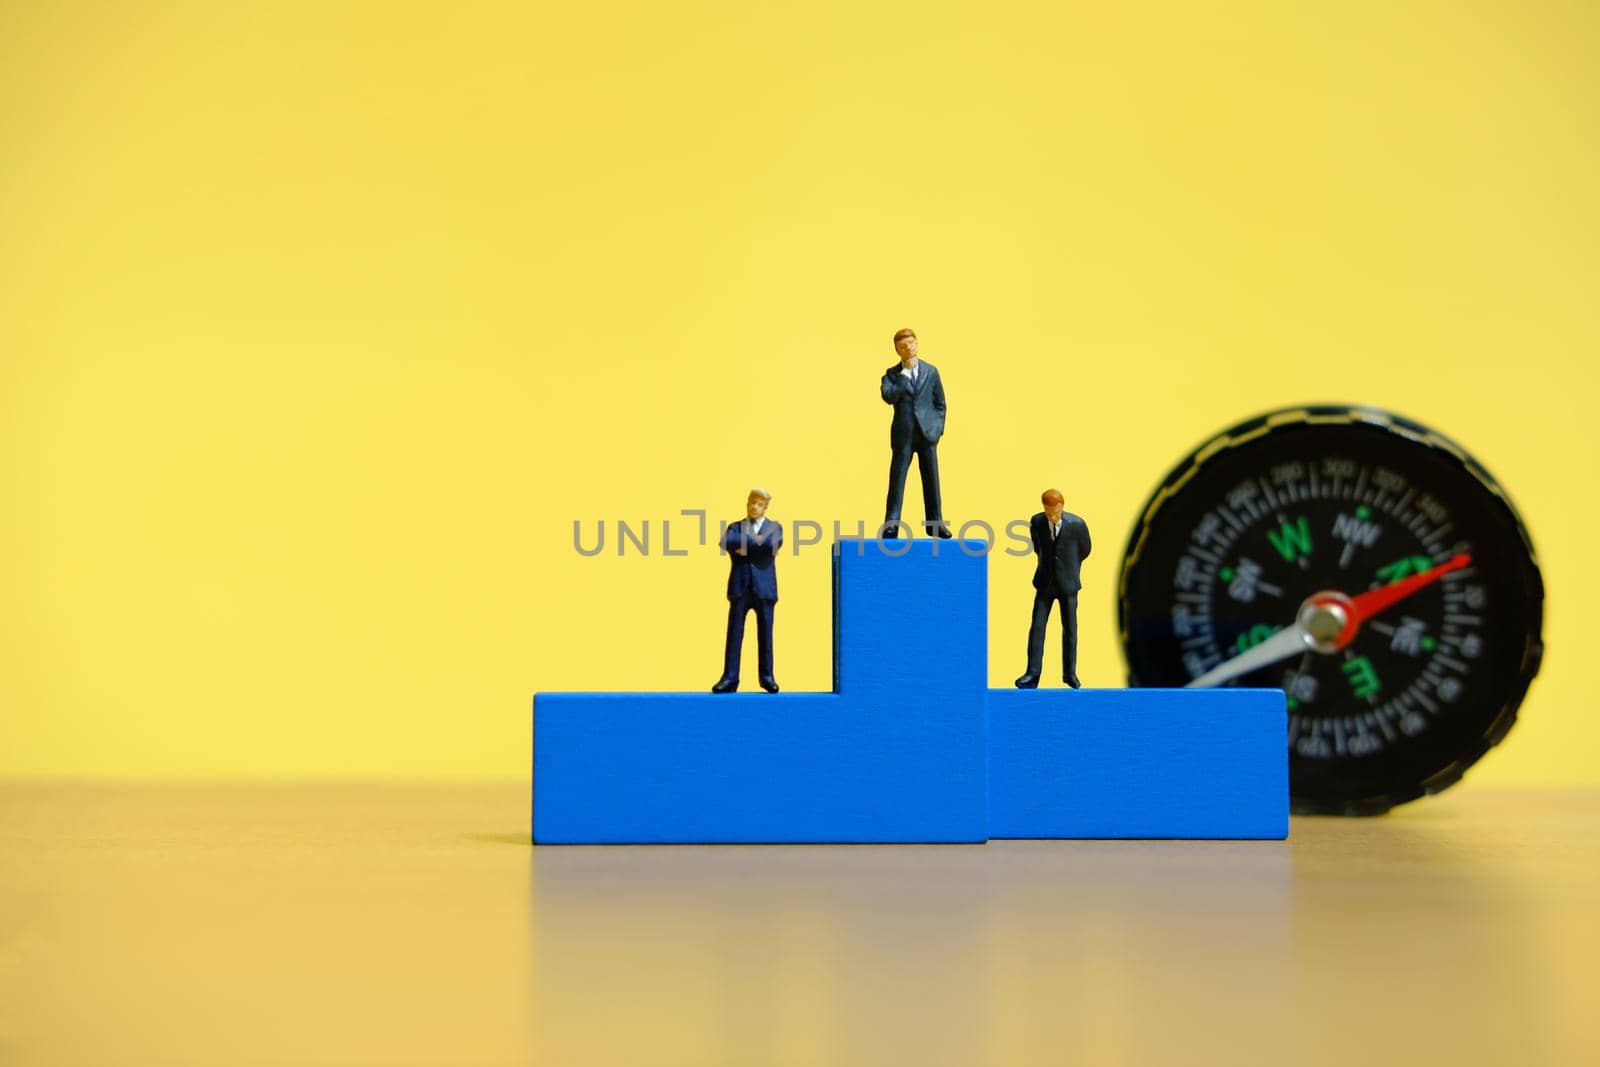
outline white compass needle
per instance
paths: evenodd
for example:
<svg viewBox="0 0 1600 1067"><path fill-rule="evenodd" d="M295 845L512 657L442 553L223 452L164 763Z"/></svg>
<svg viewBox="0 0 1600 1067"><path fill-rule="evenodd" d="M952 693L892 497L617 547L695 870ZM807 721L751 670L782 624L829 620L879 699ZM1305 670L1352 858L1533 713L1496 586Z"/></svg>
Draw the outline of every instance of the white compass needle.
<svg viewBox="0 0 1600 1067"><path fill-rule="evenodd" d="M1308 648L1323 654L1331 654L1349 645L1365 621L1424 589L1449 573L1471 565L1471 555L1462 553L1423 572L1352 597L1338 591L1326 590L1314 594L1303 603L1293 624L1252 648L1208 671L1188 683L1187 688L1213 687L1296 654Z"/></svg>
<svg viewBox="0 0 1600 1067"><path fill-rule="evenodd" d="M1313 644L1312 634L1298 621L1294 624L1280 631L1261 643L1225 662L1189 682L1186 688L1198 688L1219 686L1232 679L1304 652Z"/></svg>

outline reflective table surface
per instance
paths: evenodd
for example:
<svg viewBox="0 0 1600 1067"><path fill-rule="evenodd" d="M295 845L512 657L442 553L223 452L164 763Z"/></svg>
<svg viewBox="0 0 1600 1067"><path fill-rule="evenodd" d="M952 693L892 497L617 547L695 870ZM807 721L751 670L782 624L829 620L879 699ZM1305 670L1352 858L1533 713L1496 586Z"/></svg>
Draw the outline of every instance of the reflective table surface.
<svg viewBox="0 0 1600 1067"><path fill-rule="evenodd" d="M507 1064L1596 1063L1600 1034L1600 791L1509 791L1469 783L1376 820L1295 819L1288 842L1014 842L952 846L530 847L526 787L0 785L0 1064Z"/></svg>

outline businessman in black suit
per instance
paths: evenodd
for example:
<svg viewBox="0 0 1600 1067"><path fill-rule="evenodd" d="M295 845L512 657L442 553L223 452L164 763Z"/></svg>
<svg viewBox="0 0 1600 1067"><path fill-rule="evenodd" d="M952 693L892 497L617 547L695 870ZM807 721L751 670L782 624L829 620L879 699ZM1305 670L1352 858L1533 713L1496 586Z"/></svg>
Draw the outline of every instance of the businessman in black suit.
<svg viewBox="0 0 1600 1067"><path fill-rule="evenodd" d="M747 517L724 530L721 546L730 558L730 572L727 587L729 607L723 675L712 688L713 693L733 693L738 686L746 614L753 610L758 618L759 683L769 694L778 692L773 666L773 616L778 596L774 560L782 541L782 527L764 516L772 495L764 488L751 489L747 499Z"/></svg>
<svg viewBox="0 0 1600 1067"><path fill-rule="evenodd" d="M882 378L880 390L882 399L894 408L891 426L891 459L884 525L890 529L889 536L898 536L906 476L913 456L917 457L924 499L925 523L943 539L953 536L942 517L936 447L945 427L946 400L939 374L934 365L918 359L916 334L908 328L894 334L894 344L901 361L887 369Z"/></svg>
<svg viewBox="0 0 1600 1067"><path fill-rule="evenodd" d="M1081 684L1076 674L1077 602L1080 585L1080 564L1090 554L1091 544L1088 528L1080 516L1064 512L1064 498L1058 490L1050 489L1041 494L1045 511L1033 515L1030 525L1032 543L1038 559L1033 584L1036 591L1028 641L1028 664L1026 673L1015 680L1016 687L1027 689L1037 688L1042 669L1046 625L1053 605L1059 603L1062 622L1063 681L1070 687L1079 688Z"/></svg>

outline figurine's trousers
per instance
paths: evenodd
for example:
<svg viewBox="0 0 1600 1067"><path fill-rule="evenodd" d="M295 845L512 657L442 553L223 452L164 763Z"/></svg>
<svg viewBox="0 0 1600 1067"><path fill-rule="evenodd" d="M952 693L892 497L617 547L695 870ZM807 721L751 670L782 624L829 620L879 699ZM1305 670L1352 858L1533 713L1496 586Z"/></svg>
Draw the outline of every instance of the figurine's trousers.
<svg viewBox="0 0 1600 1067"><path fill-rule="evenodd" d="M893 449L890 468L885 513L885 523L898 521L901 516L906 478L913 455L917 458L923 493L925 520L942 523L942 516L936 444L924 437L919 429L914 429L912 439Z"/></svg>
<svg viewBox="0 0 1600 1067"><path fill-rule="evenodd" d="M1027 672L1036 676L1041 675L1047 622L1053 605L1059 602L1062 627L1063 674L1068 677L1075 675L1077 626L1076 621L1077 593L1063 593L1053 587L1045 590L1036 590L1031 623L1028 637Z"/></svg>
<svg viewBox="0 0 1600 1067"><path fill-rule="evenodd" d="M746 614L754 609L757 619L759 679L773 678L773 625L775 601L761 599L748 591L738 598L730 600L723 676L724 680L737 681L740 674L741 652L744 634Z"/></svg>

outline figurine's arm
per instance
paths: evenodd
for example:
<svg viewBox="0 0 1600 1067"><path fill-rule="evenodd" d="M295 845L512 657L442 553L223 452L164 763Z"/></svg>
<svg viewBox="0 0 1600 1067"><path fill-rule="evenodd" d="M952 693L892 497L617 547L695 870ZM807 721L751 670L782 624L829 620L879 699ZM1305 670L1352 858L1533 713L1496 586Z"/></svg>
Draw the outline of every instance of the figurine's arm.
<svg viewBox="0 0 1600 1067"><path fill-rule="evenodd" d="M942 424L946 411L946 400L942 385L942 377L936 376L932 384L932 404L939 413Z"/></svg>
<svg viewBox="0 0 1600 1067"><path fill-rule="evenodd" d="M782 543L782 526L769 520L759 533L749 539L747 553L752 560L773 557Z"/></svg>
<svg viewBox="0 0 1600 1067"><path fill-rule="evenodd" d="M896 367L885 373L883 377L880 389L882 399L889 404L894 404L900 399L910 394L912 388L910 379L900 373L900 368Z"/></svg>
<svg viewBox="0 0 1600 1067"><path fill-rule="evenodd" d="M1086 523L1081 521L1078 524L1079 535L1078 538L1080 550L1080 560L1085 559L1090 555L1091 549L1091 541L1089 531Z"/></svg>

